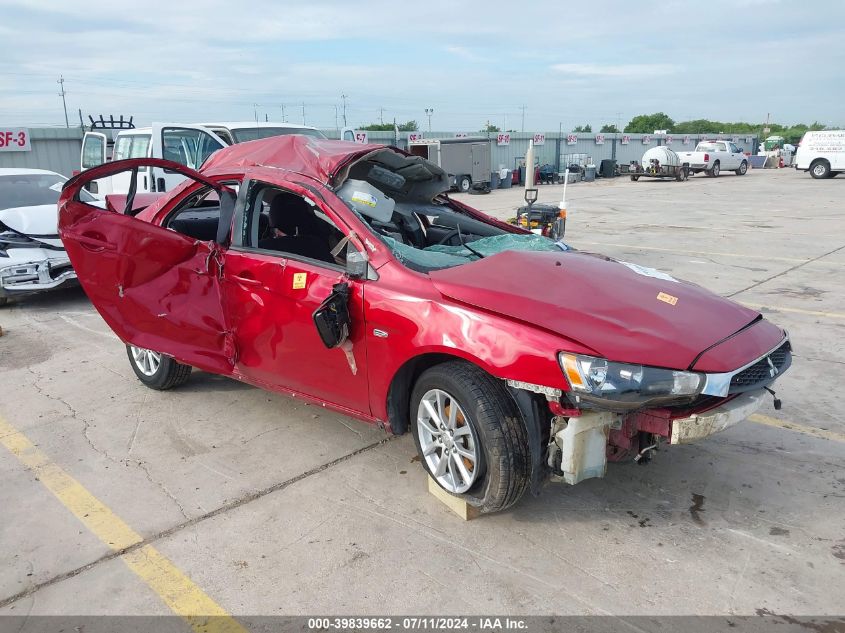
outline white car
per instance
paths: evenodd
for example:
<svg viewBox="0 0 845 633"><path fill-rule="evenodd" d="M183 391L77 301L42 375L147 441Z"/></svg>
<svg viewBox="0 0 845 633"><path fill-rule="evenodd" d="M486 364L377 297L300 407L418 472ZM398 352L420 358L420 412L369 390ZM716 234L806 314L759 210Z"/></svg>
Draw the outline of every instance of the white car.
<svg viewBox="0 0 845 633"><path fill-rule="evenodd" d="M733 142L724 140L715 140L713 141L703 141L698 144L693 152L678 152L682 164L688 164L690 173L704 172L707 176L718 177L722 171L733 171L738 175L745 175L749 165L747 157Z"/></svg>
<svg viewBox="0 0 845 633"><path fill-rule="evenodd" d="M36 169L0 168L0 306L6 304L10 298L57 288L75 282L76 276L57 232L57 204L63 185L68 179L55 172ZM88 203L97 200L86 192L81 193Z"/></svg>
<svg viewBox="0 0 845 633"><path fill-rule="evenodd" d="M818 179L833 177L845 169L845 130L823 130L821 131L809 131L805 133L798 147L794 160L796 169L800 170L809 171L812 177Z"/></svg>

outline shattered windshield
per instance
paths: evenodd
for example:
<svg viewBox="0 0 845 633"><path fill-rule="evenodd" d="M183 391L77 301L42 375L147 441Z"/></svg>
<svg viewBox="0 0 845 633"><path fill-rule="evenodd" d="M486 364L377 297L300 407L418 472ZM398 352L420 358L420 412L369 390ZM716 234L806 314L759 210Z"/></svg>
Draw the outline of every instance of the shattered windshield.
<svg viewBox="0 0 845 633"><path fill-rule="evenodd" d="M534 234L512 234L508 233L474 240L466 245L434 245L419 249L387 236L380 236L390 248L394 256L402 263L412 268L426 270L434 270L453 267L506 251L536 251L557 252L569 250L568 246L562 242L555 242L548 238Z"/></svg>

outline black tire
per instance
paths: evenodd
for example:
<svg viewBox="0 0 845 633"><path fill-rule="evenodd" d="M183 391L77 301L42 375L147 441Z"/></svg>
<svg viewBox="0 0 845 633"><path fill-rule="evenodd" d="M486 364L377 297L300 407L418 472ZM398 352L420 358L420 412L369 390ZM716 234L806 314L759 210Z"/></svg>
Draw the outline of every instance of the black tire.
<svg viewBox="0 0 845 633"><path fill-rule="evenodd" d="M719 177L720 173L720 163L719 161L715 161L713 166L709 172L708 175L715 178Z"/></svg>
<svg viewBox="0 0 845 633"><path fill-rule="evenodd" d="M636 182L639 180L639 176L637 175L631 175L630 177L631 181Z"/></svg>
<svg viewBox="0 0 845 633"><path fill-rule="evenodd" d="M459 191L465 193L469 192L472 186L472 182L469 176L463 176L458 180L458 185Z"/></svg>
<svg viewBox="0 0 845 633"><path fill-rule="evenodd" d="M740 166L737 170L735 170L736 175L742 176L746 174L747 172L748 166L746 161L742 161L742 162Z"/></svg>
<svg viewBox="0 0 845 633"><path fill-rule="evenodd" d="M140 365L133 353L133 349L138 350L140 349L126 344L127 354L132 368L139 380L147 386L156 390L168 390L184 384L188 379L191 373L192 367L178 362L171 357L161 354L157 369L152 373L145 373L145 368Z"/></svg>
<svg viewBox="0 0 845 633"><path fill-rule="evenodd" d="M830 163L824 159L818 159L811 164L809 170L812 177L816 179L822 179L831 177L831 170Z"/></svg>
<svg viewBox="0 0 845 633"><path fill-rule="evenodd" d="M465 361L450 361L433 367L421 374L414 387L411 399L411 430L420 459L427 472L437 481L421 447L417 413L424 395L435 389L445 391L460 406L472 434L473 441L477 442L479 456L472 486L463 494L454 494L485 513L500 512L516 503L528 488L531 472L531 463L527 432L519 410L502 381L491 376L480 368Z"/></svg>
<svg viewBox="0 0 845 633"><path fill-rule="evenodd" d="M0 297L0 307L1 307L5 306L8 302L8 298L6 297Z"/></svg>

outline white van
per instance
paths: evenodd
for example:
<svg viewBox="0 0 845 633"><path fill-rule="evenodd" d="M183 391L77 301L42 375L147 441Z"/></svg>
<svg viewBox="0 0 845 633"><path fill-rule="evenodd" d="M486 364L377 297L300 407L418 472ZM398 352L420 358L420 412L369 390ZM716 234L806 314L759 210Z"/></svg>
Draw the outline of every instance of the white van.
<svg viewBox="0 0 845 633"><path fill-rule="evenodd" d="M81 156L81 170L92 168L111 160L120 160L130 158L164 158L198 170L204 161L215 151L232 144L287 134L301 134L321 138L327 138L317 128L289 123L253 122L227 122L192 124L174 124L154 123L151 127L122 130L114 137L112 156L107 156L111 145L105 133L92 131L84 135ZM138 173L137 192L161 192L168 191L184 180L184 176L159 168L141 168ZM89 190L94 194L127 193L129 188L131 172L123 172L113 176L93 181L89 185Z"/></svg>
<svg viewBox="0 0 845 633"><path fill-rule="evenodd" d="M823 130L819 131L807 131L799 144L794 160L796 169L810 171L811 176L818 179L832 177L845 170L845 130Z"/></svg>
<svg viewBox="0 0 845 633"><path fill-rule="evenodd" d="M227 122L205 123L198 124L215 133L229 145L276 136L299 134L325 139L327 137L318 129L310 126L288 123L247 121L249 122Z"/></svg>
<svg viewBox="0 0 845 633"><path fill-rule="evenodd" d="M108 145L106 136L99 132L88 132L84 135L81 156L81 166L83 170L98 166L110 160L120 160L132 158L161 158L177 162L197 171L204 161L214 152L229 144L213 132L199 125L153 123L151 127L122 130L115 136L112 157L107 156ZM138 170L137 192L167 192L186 178L180 174L155 167L143 167ZM113 193L128 193L132 172L123 172L110 177L92 181L89 187L90 192L102 195Z"/></svg>

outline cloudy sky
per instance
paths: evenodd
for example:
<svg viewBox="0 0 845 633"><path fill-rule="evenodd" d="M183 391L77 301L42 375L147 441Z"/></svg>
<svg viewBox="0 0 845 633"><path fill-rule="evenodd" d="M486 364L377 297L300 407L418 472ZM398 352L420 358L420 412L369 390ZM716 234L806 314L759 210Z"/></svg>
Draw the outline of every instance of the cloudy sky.
<svg viewBox="0 0 845 633"><path fill-rule="evenodd" d="M64 124L57 78L63 74L71 125L83 114L133 114L137 122L239 120L266 117L299 123L304 122L320 127L334 127L345 93L349 126L413 118L427 129L426 108L433 108L432 126L434 130L475 131L487 122L518 130L530 131L570 130L574 125L625 122L637 114L663 111L677 120L696 118L763 121L769 112L774 122L820 122L845 126L845 0L712 0L700 4L686 0L577 2L539 0L526 2L430 0L424 2L321 0L307 2L214 0L207 2L148 0L124 3L113 0L0 0L0 125Z"/></svg>

